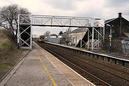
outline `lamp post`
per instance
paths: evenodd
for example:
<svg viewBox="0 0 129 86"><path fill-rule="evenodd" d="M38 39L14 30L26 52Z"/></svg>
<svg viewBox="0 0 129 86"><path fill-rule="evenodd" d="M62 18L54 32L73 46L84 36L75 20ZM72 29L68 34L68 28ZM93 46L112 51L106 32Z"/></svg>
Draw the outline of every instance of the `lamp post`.
<svg viewBox="0 0 129 86"><path fill-rule="evenodd" d="M106 25L110 27L110 29L109 40L110 42L109 51L111 54L112 48L112 42L111 44L112 40L112 26L108 24Z"/></svg>

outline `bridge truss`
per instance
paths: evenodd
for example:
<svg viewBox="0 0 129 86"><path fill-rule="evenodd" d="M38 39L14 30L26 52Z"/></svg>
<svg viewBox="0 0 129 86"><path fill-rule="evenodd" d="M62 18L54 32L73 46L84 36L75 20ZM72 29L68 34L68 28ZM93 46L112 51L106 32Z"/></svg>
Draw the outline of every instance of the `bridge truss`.
<svg viewBox="0 0 129 86"><path fill-rule="evenodd" d="M19 14L18 17L18 30L17 39L17 43L19 47L29 47L31 50L32 46L32 32L31 30L32 26L41 26L58 27L70 27L85 28L89 28L89 32L90 30L91 34L89 34L89 37L92 37L91 47L93 50L95 46L93 45L97 45L95 43L94 37L95 39L95 32L99 33L98 34L98 41L100 37L103 39L104 39L104 20L102 19L91 18L85 17L80 17L64 16L58 16L42 15L31 15L23 14ZM90 38L88 41L88 47L90 47L90 42L89 44ZM100 28L101 29L96 29L96 28ZM99 47L99 44L98 45Z"/></svg>

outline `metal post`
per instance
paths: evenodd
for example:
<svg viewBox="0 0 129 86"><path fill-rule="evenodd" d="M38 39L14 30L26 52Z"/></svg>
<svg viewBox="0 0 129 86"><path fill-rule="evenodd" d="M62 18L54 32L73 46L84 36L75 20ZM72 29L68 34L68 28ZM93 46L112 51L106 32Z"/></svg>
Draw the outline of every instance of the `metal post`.
<svg viewBox="0 0 129 86"><path fill-rule="evenodd" d="M19 41L20 43L19 35L20 31L19 33L20 25L19 27L20 18L19 20L20 14L18 14L18 22L17 35L17 46L18 50L20 46L19 43L20 45Z"/></svg>
<svg viewBox="0 0 129 86"><path fill-rule="evenodd" d="M94 30L95 28L93 26L92 31L92 51L94 48Z"/></svg>
<svg viewBox="0 0 129 86"><path fill-rule="evenodd" d="M76 37L76 46L77 44L77 35Z"/></svg>
<svg viewBox="0 0 129 86"><path fill-rule="evenodd" d="M105 25L103 28L103 41L104 43L105 35Z"/></svg>
<svg viewBox="0 0 129 86"><path fill-rule="evenodd" d="M90 42L89 35L89 27L88 30L88 50L89 48L89 40Z"/></svg>
<svg viewBox="0 0 129 86"><path fill-rule="evenodd" d="M81 41L81 49L82 47L82 39Z"/></svg>
<svg viewBox="0 0 129 86"><path fill-rule="evenodd" d="M31 25L30 28L30 49L32 49L32 16L30 14L30 22L31 20L30 25Z"/></svg>
<svg viewBox="0 0 129 86"><path fill-rule="evenodd" d="M52 25L53 19L53 15L50 20L51 20L51 27Z"/></svg>
<svg viewBox="0 0 129 86"><path fill-rule="evenodd" d="M111 54L112 46L111 42L112 38L112 26L110 24L110 33L109 37L110 43L110 52Z"/></svg>
<svg viewBox="0 0 129 86"><path fill-rule="evenodd" d="M80 49L81 47L81 39L80 41Z"/></svg>
<svg viewBox="0 0 129 86"><path fill-rule="evenodd" d="M99 46L99 32L98 34L98 48ZM101 29L100 27L99 29ZM100 30L99 31L100 33Z"/></svg>

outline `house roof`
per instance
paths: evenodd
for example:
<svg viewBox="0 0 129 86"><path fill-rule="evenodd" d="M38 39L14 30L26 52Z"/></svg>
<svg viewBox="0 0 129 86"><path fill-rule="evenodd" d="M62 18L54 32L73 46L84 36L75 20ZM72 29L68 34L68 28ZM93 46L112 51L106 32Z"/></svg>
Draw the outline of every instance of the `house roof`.
<svg viewBox="0 0 129 86"><path fill-rule="evenodd" d="M128 25L129 25L129 21L122 17L123 18L118 18L107 20L106 19L105 24L111 24L112 25L121 23L120 22L120 20L123 24Z"/></svg>
<svg viewBox="0 0 129 86"><path fill-rule="evenodd" d="M124 33L125 36L129 37L129 33Z"/></svg>
<svg viewBox="0 0 129 86"><path fill-rule="evenodd" d="M105 25L106 24L114 25L115 23L115 25L120 23L121 22L126 25L129 25L129 21L127 19L123 18L121 13L120 12L118 18L113 18L105 21Z"/></svg>
<svg viewBox="0 0 129 86"><path fill-rule="evenodd" d="M87 32L88 29L86 28L82 28L80 29L76 29L71 32L72 33L76 33L83 32Z"/></svg>
<svg viewBox="0 0 129 86"><path fill-rule="evenodd" d="M105 21L105 24L107 24L115 20L117 18L111 18L113 19L109 19Z"/></svg>

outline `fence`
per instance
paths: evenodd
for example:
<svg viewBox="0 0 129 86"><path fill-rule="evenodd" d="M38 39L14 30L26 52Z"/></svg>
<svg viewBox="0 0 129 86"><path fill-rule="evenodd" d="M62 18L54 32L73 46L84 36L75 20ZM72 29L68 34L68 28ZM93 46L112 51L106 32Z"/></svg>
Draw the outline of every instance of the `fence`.
<svg viewBox="0 0 129 86"><path fill-rule="evenodd" d="M129 39L128 41L117 39L115 39L111 41L112 46L111 47L112 51L116 51L124 54L129 54ZM105 42L103 44L103 48L107 50L109 50L110 46L110 44L109 46L110 42L109 39L105 39Z"/></svg>
<svg viewBox="0 0 129 86"><path fill-rule="evenodd" d="M129 54L129 41L127 41L123 40L122 43L122 52L125 54Z"/></svg>

